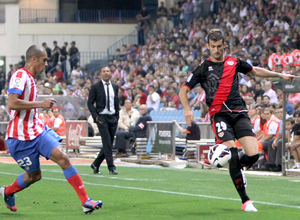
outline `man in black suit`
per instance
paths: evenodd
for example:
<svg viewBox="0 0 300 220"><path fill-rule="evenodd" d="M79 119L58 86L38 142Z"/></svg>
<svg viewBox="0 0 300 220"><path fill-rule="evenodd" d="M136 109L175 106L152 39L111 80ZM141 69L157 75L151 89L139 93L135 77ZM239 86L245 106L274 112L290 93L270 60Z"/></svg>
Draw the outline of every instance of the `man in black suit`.
<svg viewBox="0 0 300 220"><path fill-rule="evenodd" d="M111 77L111 72L109 67L105 66L101 68L101 80L93 85L92 86L89 95L88 102L87 102L89 110L94 120L98 127L102 140L103 147L97 157L91 165L91 167L95 174L100 174L99 168L104 159L106 160L110 175L117 175L116 168L113 162L112 150L112 146L117 127L119 116L118 85L110 81ZM97 103L95 108L94 103Z"/></svg>
<svg viewBox="0 0 300 220"><path fill-rule="evenodd" d="M133 138L134 141L137 138L142 138L146 137L147 125L147 121L152 121L152 119L148 113L148 109L146 105L141 105L139 110L141 115L139 119L138 119L133 127L130 127L128 132L126 131L121 131L117 133L116 140L116 146L118 150L118 152L116 156L123 157L123 156L127 156L125 146L126 148L126 144L124 144L128 138Z"/></svg>

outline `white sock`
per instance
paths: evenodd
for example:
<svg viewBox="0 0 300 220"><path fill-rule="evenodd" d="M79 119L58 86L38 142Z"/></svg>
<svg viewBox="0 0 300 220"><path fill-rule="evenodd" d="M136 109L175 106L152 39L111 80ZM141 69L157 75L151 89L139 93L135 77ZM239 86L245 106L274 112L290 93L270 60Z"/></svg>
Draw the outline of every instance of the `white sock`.
<svg viewBox="0 0 300 220"><path fill-rule="evenodd" d="M299 168L300 168L300 163L296 163L296 167Z"/></svg>

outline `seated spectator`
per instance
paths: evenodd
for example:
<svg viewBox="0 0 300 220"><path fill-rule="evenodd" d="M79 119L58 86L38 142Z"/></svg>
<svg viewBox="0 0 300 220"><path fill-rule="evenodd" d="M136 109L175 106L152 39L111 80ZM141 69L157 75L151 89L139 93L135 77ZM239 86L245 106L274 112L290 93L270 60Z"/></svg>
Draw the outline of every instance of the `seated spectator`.
<svg viewBox="0 0 300 220"><path fill-rule="evenodd" d="M255 94L254 98L257 103L257 98L258 96L262 96L265 92L262 88L260 82L257 82L255 86Z"/></svg>
<svg viewBox="0 0 300 220"><path fill-rule="evenodd" d="M148 110L146 105L141 105L140 108L140 113L141 117L136 121L135 125L129 128L129 131L121 131L117 133L116 138L116 148L118 149L118 153L115 155L119 157L124 157L128 156L126 152L125 146L124 142L125 143L127 139L131 138L134 140L137 138L142 138L146 137L147 125L147 121L152 121L151 117L147 114Z"/></svg>
<svg viewBox="0 0 300 220"><path fill-rule="evenodd" d="M176 88L172 87L170 87L168 91L168 97L167 95L166 100L165 107L161 109L164 110L173 110L178 109L180 102L179 96L176 93Z"/></svg>
<svg viewBox="0 0 300 220"><path fill-rule="evenodd" d="M123 88L119 88L118 94L119 104L120 106L124 106L125 101L127 97L126 96L124 92L124 89Z"/></svg>
<svg viewBox="0 0 300 220"><path fill-rule="evenodd" d="M81 67L78 65L76 65L74 71L73 69L71 73L71 77L72 85L74 86L76 82L76 79L83 76L83 72L81 71Z"/></svg>
<svg viewBox="0 0 300 220"><path fill-rule="evenodd" d="M195 87L196 96L194 97L190 103L191 109L194 110L200 110L203 104L206 103L206 96L205 92L201 86L199 85Z"/></svg>
<svg viewBox="0 0 300 220"><path fill-rule="evenodd" d="M149 96L148 94L146 104L148 109L148 113L153 110L157 111L159 110L160 98L159 94L155 92L154 86L152 85L150 85L149 88Z"/></svg>
<svg viewBox="0 0 300 220"><path fill-rule="evenodd" d="M144 91L142 87L138 87L137 89L137 93L133 102L135 107L138 107L144 104L146 104L147 99L147 95Z"/></svg>
<svg viewBox="0 0 300 220"><path fill-rule="evenodd" d="M277 172L281 171L282 157L282 149L283 145L282 143L283 127L283 123L282 119L283 115L283 111L282 107L279 107L279 108L275 110L275 113L276 117L280 119L280 129L278 133L278 136L271 142L269 144L267 153L268 157L268 161L266 165L268 170L275 172ZM286 127L287 131L286 134L288 134L291 128L291 123L294 123L294 120L291 118L286 120Z"/></svg>
<svg viewBox="0 0 300 220"><path fill-rule="evenodd" d="M129 131L129 128L133 127L140 116L140 115L139 111L133 108L132 109L132 104L131 100L127 99L125 101L124 108L121 108L120 113L118 124L118 127L123 131Z"/></svg>
<svg viewBox="0 0 300 220"><path fill-rule="evenodd" d="M297 109L300 105L300 93L290 93L288 97L288 102L292 104L294 109Z"/></svg>
<svg viewBox="0 0 300 220"><path fill-rule="evenodd" d="M278 135L278 134L280 127L280 121L274 114L273 110L269 108L266 108L264 111L265 116L267 121L263 129L264 133L263 137L259 140L258 144L259 148L259 151L264 151L265 153L268 149L268 145L273 142L273 141ZM261 170L269 170L269 169L266 165L261 167Z"/></svg>
<svg viewBox="0 0 300 220"><path fill-rule="evenodd" d="M198 126L194 120L193 120L190 126L189 126L185 129L180 126L176 120L173 120L173 121L178 129L180 133L185 134L186 134L186 141L189 140L200 140L201 138L201 133L199 125Z"/></svg>
<svg viewBox="0 0 300 220"><path fill-rule="evenodd" d="M270 107L271 103L270 102L270 97L268 95L264 95L263 98L262 103L265 108Z"/></svg>
<svg viewBox="0 0 300 220"><path fill-rule="evenodd" d="M58 107L54 107L53 111L53 115L55 118L52 129L53 130L59 135L62 136L66 136L66 126L64 117L60 114L60 111Z"/></svg>
<svg viewBox="0 0 300 220"><path fill-rule="evenodd" d="M269 96L270 100L270 104L275 103L278 101L276 93L271 87L272 87L272 83L270 81L266 81L265 84L265 93L262 95L266 96L265 95Z"/></svg>
<svg viewBox="0 0 300 220"><path fill-rule="evenodd" d="M249 106L249 110L248 115L250 119L250 121L254 129L254 133L255 131L256 135L258 135L260 131L260 117L257 112L255 107L257 107L253 104Z"/></svg>
<svg viewBox="0 0 300 220"><path fill-rule="evenodd" d="M63 80L63 73L61 69L61 67L58 63L56 66L56 70L53 75L53 79L57 80L56 81L61 83Z"/></svg>
<svg viewBox="0 0 300 220"><path fill-rule="evenodd" d="M294 125L292 128L292 130L289 135L288 138L288 143L285 144L286 149L292 153L294 157L296 165L292 168L295 169L300 169L300 129L300 110L296 110L294 113L295 124Z"/></svg>

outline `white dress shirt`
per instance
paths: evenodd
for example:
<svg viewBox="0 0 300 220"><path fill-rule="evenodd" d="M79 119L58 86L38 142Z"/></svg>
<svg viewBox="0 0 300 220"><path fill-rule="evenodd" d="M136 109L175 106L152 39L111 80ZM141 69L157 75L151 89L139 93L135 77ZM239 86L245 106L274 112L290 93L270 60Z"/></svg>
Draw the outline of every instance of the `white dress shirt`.
<svg viewBox="0 0 300 220"><path fill-rule="evenodd" d="M107 105L107 87L106 82L102 80L102 81L104 88L106 99L105 107L101 113L98 114L108 114L112 115L115 114L114 102L114 98L116 94L115 95L114 90L112 86L111 81L109 81L109 86L108 84L109 89L109 93L110 107L110 111L108 111L108 109L106 105Z"/></svg>

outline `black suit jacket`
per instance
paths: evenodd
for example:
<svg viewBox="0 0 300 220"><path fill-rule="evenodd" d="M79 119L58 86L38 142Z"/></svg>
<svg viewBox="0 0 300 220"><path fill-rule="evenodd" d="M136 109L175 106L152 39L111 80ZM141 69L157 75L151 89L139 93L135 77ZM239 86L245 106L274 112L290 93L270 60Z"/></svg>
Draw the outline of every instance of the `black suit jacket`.
<svg viewBox="0 0 300 220"><path fill-rule="evenodd" d="M97 116L99 116L99 113L103 111L106 105L106 97L103 82L102 84L102 80L100 80L100 81L92 85L91 89L89 93L89 97L87 102L88 108L94 120L95 123L96 121ZM119 86L116 84L112 82L111 82L114 92L114 102L115 114L117 118L118 120L119 118L119 107L118 92ZM94 104L94 103L96 103L96 108Z"/></svg>
<svg viewBox="0 0 300 220"><path fill-rule="evenodd" d="M129 132L133 132L135 136L136 137L141 138L146 137L147 127L147 121L152 121L152 119L150 115L149 114L145 114L145 115L140 117L135 124L135 126L129 128Z"/></svg>

